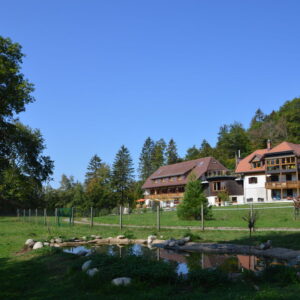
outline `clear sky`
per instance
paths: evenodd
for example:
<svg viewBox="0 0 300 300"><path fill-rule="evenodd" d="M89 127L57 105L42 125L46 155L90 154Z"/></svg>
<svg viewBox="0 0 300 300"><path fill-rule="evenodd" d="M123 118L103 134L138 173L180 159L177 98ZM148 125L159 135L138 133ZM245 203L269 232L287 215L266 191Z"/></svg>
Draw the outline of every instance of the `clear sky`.
<svg viewBox="0 0 300 300"><path fill-rule="evenodd" d="M95 152L110 165L122 143L128 146L137 168L139 154L144 141L149 135L154 139L163 138L167 140L174 138L178 146L179 154L183 156L187 148L195 144L199 146L203 138L215 145L219 128L223 124L239 121L247 127L256 109L261 108L266 114L278 108L287 100L300 96L300 22L300 1L278 0L243 0L236 1L178 0L109 0L105 1L95 0L34 0L0 0L0 34L20 43L27 56L24 60L23 71L28 79L35 84L36 90L34 94L37 101L27 107L27 111L19 116L21 121L35 128L40 128L48 146L46 152L55 161L54 186L58 184L61 174L74 175L75 179L82 180L89 160Z"/></svg>

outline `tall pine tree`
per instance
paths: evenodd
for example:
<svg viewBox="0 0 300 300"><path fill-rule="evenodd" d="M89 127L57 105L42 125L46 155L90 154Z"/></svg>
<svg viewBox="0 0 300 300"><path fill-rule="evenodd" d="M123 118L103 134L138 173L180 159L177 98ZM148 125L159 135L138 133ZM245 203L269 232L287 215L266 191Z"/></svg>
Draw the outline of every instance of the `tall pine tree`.
<svg viewBox="0 0 300 300"><path fill-rule="evenodd" d="M133 173L134 171L132 160L128 149L123 145L122 145L120 149L116 155L113 165L112 176L112 183L114 191L117 195L119 204L123 205L126 202L128 202L128 198L131 186L132 186L134 175Z"/></svg>
<svg viewBox="0 0 300 300"><path fill-rule="evenodd" d="M138 167L139 175L141 180L144 181L153 173L154 169L153 164L153 160L154 142L149 136L144 143L140 156L139 161L139 169Z"/></svg>
<svg viewBox="0 0 300 300"><path fill-rule="evenodd" d="M164 140L165 139L161 139L156 142L153 150L152 161L153 169L154 171L165 164L165 158L166 144Z"/></svg>
<svg viewBox="0 0 300 300"><path fill-rule="evenodd" d="M171 138L167 147L166 154L166 162L169 166L169 164L173 164L179 161L179 157L177 151L177 147L175 141L172 139Z"/></svg>

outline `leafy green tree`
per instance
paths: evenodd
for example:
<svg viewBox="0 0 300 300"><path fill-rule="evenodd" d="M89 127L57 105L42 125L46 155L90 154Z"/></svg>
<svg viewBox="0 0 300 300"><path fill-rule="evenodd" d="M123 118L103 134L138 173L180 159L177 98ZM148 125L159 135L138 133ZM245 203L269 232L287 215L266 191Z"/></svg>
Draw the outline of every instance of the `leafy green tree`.
<svg viewBox="0 0 300 300"><path fill-rule="evenodd" d="M201 157L200 151L195 145L187 149L187 154L186 152L185 159L186 161L191 160L197 159Z"/></svg>
<svg viewBox="0 0 300 300"><path fill-rule="evenodd" d="M87 205L90 207L92 206L99 209L109 209L115 207L115 200L112 192L111 185L111 171L109 166L104 163L100 163L102 164L98 164L96 168L93 168L93 176L90 168L86 175L86 196L88 201ZM90 166L93 161L93 157L89 165Z"/></svg>
<svg viewBox="0 0 300 300"><path fill-rule="evenodd" d="M157 170L157 169L165 164L165 158L166 144L164 140L165 139L161 139L157 141L154 146L152 158L153 171Z"/></svg>
<svg viewBox="0 0 300 300"><path fill-rule="evenodd" d="M0 193L0 207L4 210L9 199L8 195L15 193L21 196L21 193L24 193L22 197L29 205L30 201L27 196L27 191L34 187L36 189L31 197L36 200L40 199L40 194L42 190L42 183L50 178L53 168L53 161L47 156L42 155L45 148L44 141L41 134L38 130L33 130L17 121L17 115L21 112L25 111L25 106L34 101L32 94L34 89L32 84L27 80L21 72L21 66L24 55L21 51L21 47L18 43L14 43L8 38L4 38L0 36L0 137L0 189L7 192ZM13 174L14 178L13 183L8 179L12 178L8 174ZM12 201L17 207L22 201L20 202ZM15 199L19 199L16 195Z"/></svg>
<svg viewBox="0 0 300 300"><path fill-rule="evenodd" d="M175 141L172 139L170 139L170 140L167 147L166 152L166 162L168 165L171 164L177 163L179 160L178 152L177 151L177 147Z"/></svg>
<svg viewBox="0 0 300 300"><path fill-rule="evenodd" d="M189 179L185 189L183 200L177 207L177 214L180 219L201 219L201 206L203 203L204 213L204 218L211 218L211 210L208 206L208 200L204 194L202 186L200 180L199 181L193 172L189 177Z"/></svg>
<svg viewBox="0 0 300 300"><path fill-rule="evenodd" d="M153 140L149 137L148 137L144 143L140 156L139 161L139 165L138 172L139 170L140 179L144 181L154 172L153 161L153 153L155 145Z"/></svg>
<svg viewBox="0 0 300 300"><path fill-rule="evenodd" d="M112 176L112 186L115 193L117 197L119 204L124 205L126 201L128 203L129 194L132 184L134 176L133 174L134 170L131 156L128 150L123 144L120 149L116 155L113 165Z"/></svg>

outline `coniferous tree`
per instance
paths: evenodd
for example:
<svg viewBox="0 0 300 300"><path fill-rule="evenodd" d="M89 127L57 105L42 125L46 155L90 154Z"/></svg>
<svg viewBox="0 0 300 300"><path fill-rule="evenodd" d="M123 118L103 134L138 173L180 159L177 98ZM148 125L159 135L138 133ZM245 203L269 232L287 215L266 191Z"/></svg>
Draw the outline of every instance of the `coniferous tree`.
<svg viewBox="0 0 300 300"><path fill-rule="evenodd" d="M178 205L177 210L177 214L180 219L201 219L201 206L203 203L204 213L204 218L211 218L211 210L208 206L208 201L204 193L200 180L199 181L193 172L189 177L189 179L185 189L184 197L182 202Z"/></svg>
<svg viewBox="0 0 300 300"><path fill-rule="evenodd" d="M177 163L179 161L179 157L177 151L177 147L175 141L172 139L170 139L170 140L167 147L166 152L166 162L168 165L171 164Z"/></svg>
<svg viewBox="0 0 300 300"><path fill-rule="evenodd" d="M206 140L204 139L201 144L200 149L200 157L206 157L213 156L214 154L214 150Z"/></svg>
<svg viewBox="0 0 300 300"><path fill-rule="evenodd" d="M201 157L200 151L194 144L194 146L187 149L187 154L186 152L185 159L186 161L191 160L197 159Z"/></svg>
<svg viewBox="0 0 300 300"><path fill-rule="evenodd" d="M97 177L97 173L102 164L102 160L101 159L96 153L91 159L87 168L87 172L85 176L86 177L86 181L88 181L93 178Z"/></svg>
<svg viewBox="0 0 300 300"><path fill-rule="evenodd" d="M117 195L119 204L123 205L126 202L128 202L129 193L132 185L134 175L133 174L134 170L132 160L128 149L123 145L122 145L120 149L116 155L113 165L112 176L112 183L114 191Z"/></svg>
<svg viewBox="0 0 300 300"><path fill-rule="evenodd" d="M86 192L87 202L85 206L88 207L92 206L99 209L108 209L112 208L115 204L114 197L113 199L111 188L111 175L110 168L107 164L103 163L101 159L98 155L94 155L91 159L88 166L88 171L86 174L86 182L85 180L86 188Z"/></svg>
<svg viewBox="0 0 300 300"><path fill-rule="evenodd" d="M153 169L154 171L165 164L165 158L166 144L164 140L165 139L161 139L156 142L153 150L152 161Z"/></svg>
<svg viewBox="0 0 300 300"><path fill-rule="evenodd" d="M138 171L139 169L139 175L141 180L144 181L152 174L154 170L153 161L154 141L149 137L148 137L145 142L142 149L139 160L139 166Z"/></svg>

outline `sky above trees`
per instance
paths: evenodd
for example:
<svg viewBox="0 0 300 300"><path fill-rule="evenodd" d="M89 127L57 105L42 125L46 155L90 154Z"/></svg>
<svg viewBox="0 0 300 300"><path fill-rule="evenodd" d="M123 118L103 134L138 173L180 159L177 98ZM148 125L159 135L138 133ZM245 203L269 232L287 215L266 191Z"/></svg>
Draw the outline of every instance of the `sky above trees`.
<svg viewBox="0 0 300 300"><path fill-rule="evenodd" d="M286 101L299 96L300 45L300 34L298 18L300 7L299 1L108 1L13 1L1 1L1 16L0 21L1 35L21 44L26 55L22 71L36 89L34 95L36 102L28 106L26 112L20 115L21 121L33 128L39 128L43 134L48 148L45 152L55 161L54 186L59 182L62 173L74 175L76 179L83 181L87 165L93 154L97 153L106 162L111 164L122 143L129 149L137 169L141 149L146 138L150 136L155 140L163 138L167 141L174 137L180 156L184 156L187 148L195 145L199 146L204 138L212 145L216 143L220 126L238 121L247 128L257 108L268 114L277 109Z"/></svg>

